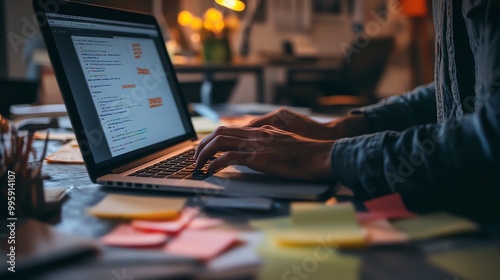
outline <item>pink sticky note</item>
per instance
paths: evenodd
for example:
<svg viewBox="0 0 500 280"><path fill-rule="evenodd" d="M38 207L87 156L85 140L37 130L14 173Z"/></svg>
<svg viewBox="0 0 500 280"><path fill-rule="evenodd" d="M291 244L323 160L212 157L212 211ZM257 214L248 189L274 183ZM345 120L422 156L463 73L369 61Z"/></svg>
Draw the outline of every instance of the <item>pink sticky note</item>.
<svg viewBox="0 0 500 280"><path fill-rule="evenodd" d="M392 194L370 200L364 203L369 212L374 213L381 215L386 218L390 219L397 218L405 218L410 217L415 215L408 211L405 206L398 192Z"/></svg>
<svg viewBox="0 0 500 280"><path fill-rule="evenodd" d="M196 218L190 222L186 229L193 230L199 230L206 229L218 226L222 224L224 222L220 219L212 218L198 217Z"/></svg>
<svg viewBox="0 0 500 280"><path fill-rule="evenodd" d="M376 220L385 219L385 215L380 213L366 212L358 212L356 215L358 222L372 221Z"/></svg>
<svg viewBox="0 0 500 280"><path fill-rule="evenodd" d="M111 246L135 247L139 247L154 246L160 245L166 242L168 238L167 234L161 233L149 233L138 230L127 224L123 224L118 226L112 231L106 235L101 238L101 242L106 245Z"/></svg>
<svg viewBox="0 0 500 280"><path fill-rule="evenodd" d="M131 225L135 228L147 231L151 231L173 233L177 233L186 227L198 214L199 210L195 208L185 208L182 213L180 218L176 220L172 221L150 221L136 220L132 221Z"/></svg>
<svg viewBox="0 0 500 280"><path fill-rule="evenodd" d="M218 255L233 245L238 241L236 233L225 231L214 231L192 230L186 230L181 233L173 240L165 246L164 250L168 253L197 259L207 261Z"/></svg>
<svg viewBox="0 0 500 280"><path fill-rule="evenodd" d="M396 230L386 219L380 219L378 220L364 221L360 222L362 227L366 230L366 234L367 238L369 244L382 244L401 243L409 241L409 237L405 234Z"/></svg>

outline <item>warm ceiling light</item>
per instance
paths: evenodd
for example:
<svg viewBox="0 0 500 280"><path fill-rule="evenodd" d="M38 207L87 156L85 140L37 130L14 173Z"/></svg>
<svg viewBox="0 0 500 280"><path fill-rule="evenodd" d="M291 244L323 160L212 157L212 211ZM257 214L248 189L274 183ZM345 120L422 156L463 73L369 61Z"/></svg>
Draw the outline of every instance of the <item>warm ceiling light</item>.
<svg viewBox="0 0 500 280"><path fill-rule="evenodd" d="M216 3L222 6L235 11L239 12L244 10L246 6L245 5L241 0L215 0Z"/></svg>
<svg viewBox="0 0 500 280"><path fill-rule="evenodd" d="M199 18L198 17L194 17L191 23L191 25L190 25L193 30L200 30L203 26L203 21Z"/></svg>
<svg viewBox="0 0 500 280"><path fill-rule="evenodd" d="M215 23L214 26L214 31L219 33L222 32L225 26L224 22L223 21L219 21Z"/></svg>
<svg viewBox="0 0 500 280"><path fill-rule="evenodd" d="M219 21L223 19L223 14L218 10L214 8L209 8L205 13L204 15L206 19L210 20L214 22L215 22Z"/></svg>
<svg viewBox="0 0 500 280"><path fill-rule="evenodd" d="M210 31L213 31L214 26L214 22L207 19L206 19L203 24L204 28Z"/></svg>
<svg viewBox="0 0 500 280"><path fill-rule="evenodd" d="M189 26L193 20L193 16L189 11L183 10L185 11L181 11L178 15L178 19L177 17L178 23L182 26Z"/></svg>

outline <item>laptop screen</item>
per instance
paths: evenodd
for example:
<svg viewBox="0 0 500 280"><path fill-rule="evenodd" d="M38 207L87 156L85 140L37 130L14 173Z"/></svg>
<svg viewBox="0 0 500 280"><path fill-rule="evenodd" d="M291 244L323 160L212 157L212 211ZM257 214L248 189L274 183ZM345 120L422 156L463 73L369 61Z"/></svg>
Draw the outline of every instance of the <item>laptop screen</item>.
<svg viewBox="0 0 500 280"><path fill-rule="evenodd" d="M59 14L47 13L47 21L53 36L82 121L84 132L89 141L89 146L96 164L149 146L185 135L189 129L189 121L180 109L183 105L176 90L175 80L168 77L176 74L166 71L163 62L166 61L164 45L154 25Z"/></svg>

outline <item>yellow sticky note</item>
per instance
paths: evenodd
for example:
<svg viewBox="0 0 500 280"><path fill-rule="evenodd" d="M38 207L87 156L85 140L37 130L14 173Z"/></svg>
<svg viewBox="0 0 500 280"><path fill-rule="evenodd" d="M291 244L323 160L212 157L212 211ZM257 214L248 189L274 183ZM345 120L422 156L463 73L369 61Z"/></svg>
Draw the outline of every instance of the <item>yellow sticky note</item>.
<svg viewBox="0 0 500 280"><path fill-rule="evenodd" d="M254 220L250 221L250 225L256 228L264 231L279 228L283 228L285 229L290 227L291 225L291 219L288 217L281 217L279 218L274 218L264 219Z"/></svg>
<svg viewBox="0 0 500 280"><path fill-rule="evenodd" d="M422 239L439 237L458 233L476 231L477 229L477 225L469 220L464 218L460 217L444 212L437 212L439 213L434 213L410 218L403 220L396 221L392 223L395 229L407 234L411 240Z"/></svg>
<svg viewBox="0 0 500 280"><path fill-rule="evenodd" d="M500 248L497 246L483 246L479 247L457 250L434 254L428 257L428 259L431 263L453 275L458 279L492 280L499 278L500 272L499 259L500 261Z"/></svg>
<svg viewBox="0 0 500 280"><path fill-rule="evenodd" d="M187 199L173 198L136 196L113 194L109 194L96 205L88 209L88 213L94 216L102 218L118 218L129 219L152 220L170 220L178 217Z"/></svg>
<svg viewBox="0 0 500 280"><path fill-rule="evenodd" d="M346 203L335 205L327 205L319 203L307 203L300 202L291 204L291 213L292 223L296 225L307 226L305 225L320 226L329 226L333 224L337 226L344 225L357 225L357 221L356 212L352 204Z"/></svg>
<svg viewBox="0 0 500 280"><path fill-rule="evenodd" d="M310 247L281 247L275 244L270 239L265 239L263 244L259 247L259 253L263 260L263 264L259 271L257 279L262 280L287 279L301 279L316 280L331 279L354 280L359 278L361 263L359 259L355 257L342 255L332 248L320 246Z"/></svg>
<svg viewBox="0 0 500 280"><path fill-rule="evenodd" d="M354 208L352 204L348 203L331 206L322 204L304 203L292 204L292 214L291 218L279 218L250 222L253 226L264 230L272 240L283 246L315 246L317 245L328 246L357 247L365 244L365 234L363 230L357 222Z"/></svg>

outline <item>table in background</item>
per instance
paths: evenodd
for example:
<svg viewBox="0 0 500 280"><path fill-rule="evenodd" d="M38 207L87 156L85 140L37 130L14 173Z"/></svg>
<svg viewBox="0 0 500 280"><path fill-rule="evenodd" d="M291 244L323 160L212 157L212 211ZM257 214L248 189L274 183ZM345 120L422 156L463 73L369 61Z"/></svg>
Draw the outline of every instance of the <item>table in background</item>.
<svg viewBox="0 0 500 280"><path fill-rule="evenodd" d="M177 74L185 73L190 74L204 74L204 79L200 94L202 103L209 106L212 105L213 85L216 73L247 73L254 74L256 78L256 94L255 99L257 103L265 103L265 82L264 71L267 64L266 62L260 59L251 59L235 58L232 62L216 63L205 63L200 60L202 59L196 58L174 57L173 61L175 70Z"/></svg>

